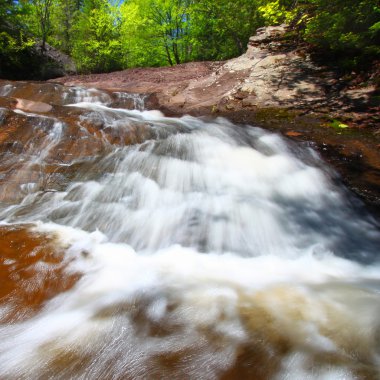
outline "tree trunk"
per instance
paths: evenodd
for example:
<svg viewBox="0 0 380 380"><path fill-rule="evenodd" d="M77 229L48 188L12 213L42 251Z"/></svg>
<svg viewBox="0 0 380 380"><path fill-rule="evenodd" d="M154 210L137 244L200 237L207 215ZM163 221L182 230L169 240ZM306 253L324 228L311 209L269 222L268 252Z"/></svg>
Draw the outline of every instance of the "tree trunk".
<svg viewBox="0 0 380 380"><path fill-rule="evenodd" d="M176 42L174 42L173 45L173 52L176 64L180 64L181 63L180 60L178 52L178 46Z"/></svg>
<svg viewBox="0 0 380 380"><path fill-rule="evenodd" d="M173 67L173 61L172 61L168 45L165 42L165 49L168 61L171 67L172 65Z"/></svg>

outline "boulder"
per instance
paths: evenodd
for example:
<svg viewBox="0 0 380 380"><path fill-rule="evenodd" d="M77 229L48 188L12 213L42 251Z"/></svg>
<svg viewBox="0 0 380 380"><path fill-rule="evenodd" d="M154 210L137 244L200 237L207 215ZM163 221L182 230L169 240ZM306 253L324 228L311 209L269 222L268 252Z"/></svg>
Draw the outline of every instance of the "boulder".
<svg viewBox="0 0 380 380"><path fill-rule="evenodd" d="M251 46L260 46L261 44L265 44L272 43L276 41L280 41L284 38L285 34L289 29L289 25L284 24L277 26L272 26L264 27L257 29L256 34L249 39L248 47Z"/></svg>

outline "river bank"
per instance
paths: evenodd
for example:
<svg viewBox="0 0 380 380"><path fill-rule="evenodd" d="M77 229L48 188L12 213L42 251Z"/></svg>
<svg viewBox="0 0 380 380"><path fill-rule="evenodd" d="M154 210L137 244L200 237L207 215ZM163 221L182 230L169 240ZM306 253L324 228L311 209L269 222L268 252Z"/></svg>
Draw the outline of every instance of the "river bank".
<svg viewBox="0 0 380 380"><path fill-rule="evenodd" d="M68 76L28 86L20 82L3 81L1 85L19 88L10 93L8 100L2 100L5 106L38 112L49 113L54 106L54 113L61 101L54 97L56 83L63 86L59 92L75 87L100 88L110 95L125 92L135 94L143 100L146 109L158 109L168 116L181 116L187 114L209 118L224 117L238 124L253 124L282 134L288 138L314 148L338 171L340 180L369 205L373 211L380 213L380 143L379 98L376 86L376 70L367 76L368 81L360 86L358 75L352 74L352 78L342 78L328 68L316 65L304 47L294 44L288 39L286 26L264 28L251 38L246 53L240 57L224 62L193 62L172 67L150 68L139 68L104 74ZM120 103L113 99L113 107L135 108L133 97ZM42 108L30 106L29 101L47 103ZM15 98L25 100L15 102Z"/></svg>
<svg viewBox="0 0 380 380"><path fill-rule="evenodd" d="M148 95L146 103L149 109L159 109L169 116L191 115L213 117L223 116L237 123L258 125L281 133L289 138L311 145L337 170L345 184L380 213L380 107L377 68L365 78L355 73L341 77L329 67L318 66L311 58L306 47L294 44L287 36L287 26L261 28L250 40L246 54L225 62L197 62L162 68L140 68L105 74L98 74L64 77L52 81L68 86L81 86L101 88L110 91L124 91Z"/></svg>

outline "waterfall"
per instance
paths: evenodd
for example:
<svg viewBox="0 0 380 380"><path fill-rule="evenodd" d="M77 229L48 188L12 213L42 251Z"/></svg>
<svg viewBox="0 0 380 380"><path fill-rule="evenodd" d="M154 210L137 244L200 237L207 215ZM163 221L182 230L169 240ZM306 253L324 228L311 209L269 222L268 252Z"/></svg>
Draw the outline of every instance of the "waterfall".
<svg viewBox="0 0 380 380"><path fill-rule="evenodd" d="M24 124L23 134L9 132L17 145L2 153L3 166L0 189L7 197L0 207L0 235L26 242L15 257L6 250L0 265L0 275L6 277L6 289L0 295L0 377L7 379L29 378L80 379L142 379L157 378L194 379L375 379L380 376L380 305L379 224L337 179L337 175L312 149L291 142L278 135L250 125L237 126L222 118L207 121L189 116L169 118L156 111L144 110L144 98L133 94L106 94L93 89L84 93L75 89L62 89L59 102L65 111L51 117L17 111L12 117ZM133 109L112 107L112 98L134 102ZM37 171L55 178L48 186L40 186ZM31 301L33 293L40 301Z"/></svg>

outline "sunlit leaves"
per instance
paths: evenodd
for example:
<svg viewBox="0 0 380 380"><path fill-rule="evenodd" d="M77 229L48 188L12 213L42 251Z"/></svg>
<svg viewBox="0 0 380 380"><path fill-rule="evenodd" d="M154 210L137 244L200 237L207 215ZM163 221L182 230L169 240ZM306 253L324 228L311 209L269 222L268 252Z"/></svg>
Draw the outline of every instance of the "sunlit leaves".
<svg viewBox="0 0 380 380"><path fill-rule="evenodd" d="M265 20L267 25L279 24L283 22L287 22L291 21L294 17L296 13L296 8L288 8L279 0L274 1L264 2L264 4L258 7L258 9L262 16Z"/></svg>
<svg viewBox="0 0 380 380"><path fill-rule="evenodd" d="M78 18L77 24L75 27L75 39L72 53L80 70L92 72L100 72L116 70L122 67L122 47L120 35L119 9L109 4L107 0L98 0L95 2L90 0L84 4L84 9Z"/></svg>
<svg viewBox="0 0 380 380"><path fill-rule="evenodd" d="M258 27L286 22L294 26L298 32L299 41L304 39L322 52L329 52L338 59L348 59L348 65L376 58L380 51L380 7L377 0L170 0L1 0L0 5L0 54L16 54L33 36L41 38L72 56L82 72L107 71L128 67L169 65L195 60L222 60L244 53L248 40ZM8 28L17 24L17 28Z"/></svg>

